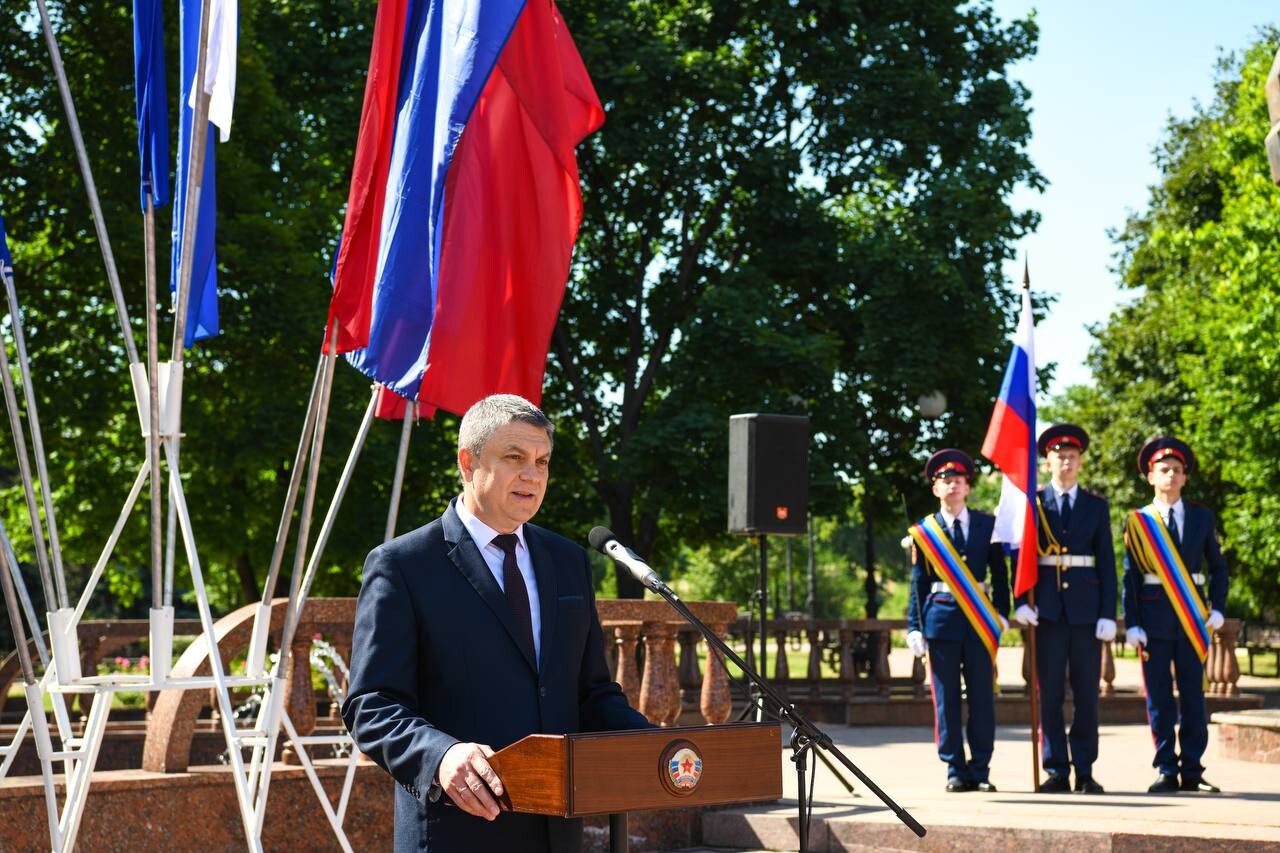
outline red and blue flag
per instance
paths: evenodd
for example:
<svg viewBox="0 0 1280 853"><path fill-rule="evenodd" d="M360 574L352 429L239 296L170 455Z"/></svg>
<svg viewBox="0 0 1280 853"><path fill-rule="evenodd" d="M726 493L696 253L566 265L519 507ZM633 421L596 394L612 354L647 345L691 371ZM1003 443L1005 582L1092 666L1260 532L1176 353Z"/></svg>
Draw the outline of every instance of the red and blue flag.
<svg viewBox="0 0 1280 853"><path fill-rule="evenodd" d="M454 412L463 412L478 398L494 392L516 393L539 402L548 346L561 303L582 210L575 146L603 123L603 110L568 30L552 0L384 0L379 6L347 211L335 267L328 333L356 367L402 396Z"/></svg>
<svg viewBox="0 0 1280 853"><path fill-rule="evenodd" d="M1024 288L1020 318L1011 355L982 448L982 454L998 466L1003 473L1002 492L996 515L995 535L1008 546L1019 550L1014 579L1014 595L1018 596L1035 586L1038 578L1038 548L1036 498L1037 491L1036 472L1037 467L1035 386L1036 380L1033 337L1034 321L1029 288Z"/></svg>

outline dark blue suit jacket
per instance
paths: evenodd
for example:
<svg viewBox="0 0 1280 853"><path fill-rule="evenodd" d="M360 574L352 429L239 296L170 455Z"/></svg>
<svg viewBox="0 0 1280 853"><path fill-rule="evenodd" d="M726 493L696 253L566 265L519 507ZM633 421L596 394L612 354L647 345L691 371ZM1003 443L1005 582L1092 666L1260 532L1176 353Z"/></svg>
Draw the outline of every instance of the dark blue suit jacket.
<svg viewBox="0 0 1280 853"><path fill-rule="evenodd" d="M1115 619L1117 611L1117 574L1108 503L1103 497L1079 487L1068 526L1064 526L1057 510L1056 496L1048 489L1039 489L1038 494L1047 521L1057 542L1067 554L1093 556L1096 564L1091 567L1066 567L1061 572L1061 588L1059 588L1059 571L1053 567L1040 565L1035 590L1035 602L1040 618L1075 625L1093 625L1099 618ZM1039 534L1041 549L1048 548L1048 539L1041 527ZM1026 596L1019 596L1016 605L1026 604Z"/></svg>
<svg viewBox="0 0 1280 853"><path fill-rule="evenodd" d="M451 504L441 518L373 550L366 561L355 621L349 688L341 713L358 747L392 775L396 783L395 850L470 851L579 850L582 822L503 812L492 823L460 811L443 795L434 803L429 796L442 755L455 743L473 741L501 749L532 733L564 733L648 727L644 717L629 707L606 662L587 555L581 547L544 529L526 523L524 530L540 596L541 666L523 650L507 600Z"/></svg>
<svg viewBox="0 0 1280 853"><path fill-rule="evenodd" d="M915 548L908 608L908 630L921 631L927 639L963 642L967 631L974 631L951 592L931 593L931 584L942 579L932 572L923 553ZM991 542L995 519L993 515L969 509L969 529L963 556L971 573L979 583L990 579L992 587L990 599L998 613L1008 620L1010 603L1010 589L1002 544ZM938 512L938 521L946 530L946 524Z"/></svg>
<svg viewBox="0 0 1280 853"><path fill-rule="evenodd" d="M1184 523L1180 538L1179 552L1189 573L1206 575L1209 595L1206 603L1212 609L1224 614L1228 585L1228 568L1220 548L1213 513L1206 506L1184 500ZM1162 585L1145 585L1143 576L1146 569L1138 563L1131 545L1126 541L1123 602L1126 627L1141 627L1151 639L1173 639L1182 634L1182 627ZM1205 590L1202 584L1200 591L1202 598Z"/></svg>

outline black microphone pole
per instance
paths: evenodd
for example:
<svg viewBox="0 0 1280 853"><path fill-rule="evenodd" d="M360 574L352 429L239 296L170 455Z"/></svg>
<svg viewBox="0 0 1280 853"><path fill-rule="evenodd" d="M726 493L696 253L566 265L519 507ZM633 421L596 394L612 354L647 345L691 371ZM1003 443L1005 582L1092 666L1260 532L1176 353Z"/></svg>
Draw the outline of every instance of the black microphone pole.
<svg viewBox="0 0 1280 853"><path fill-rule="evenodd" d="M591 531L590 542L607 555L621 563L649 588L664 598L675 610L701 633L708 644L734 663L757 688L780 709L781 716L793 727L791 744L798 780L800 850L807 850L808 814L811 804L807 804L805 792L806 754L811 747L816 746L829 753L860 780L918 837L925 837L926 829L900 806L843 753L827 734L795 706L789 703L784 695L743 661L739 655L688 608L682 600L642 561L636 559L637 565L607 549L607 545L617 541L609 534L607 538L596 533L608 533L599 527Z"/></svg>

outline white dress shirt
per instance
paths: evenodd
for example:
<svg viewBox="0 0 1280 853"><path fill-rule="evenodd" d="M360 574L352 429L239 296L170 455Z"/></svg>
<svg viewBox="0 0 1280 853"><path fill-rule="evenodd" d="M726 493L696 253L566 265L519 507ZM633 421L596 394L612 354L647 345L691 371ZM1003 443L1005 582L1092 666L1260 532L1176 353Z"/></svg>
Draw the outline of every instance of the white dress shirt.
<svg viewBox="0 0 1280 853"><path fill-rule="evenodd" d="M459 497L455 504L455 510L480 552L487 566L500 588L505 592L503 563L506 552L492 541L500 533L480 520L466 508L463 498ZM526 587L530 610L530 615L535 651L535 659L540 661L541 640L540 635L540 600L538 588L522 524L513 531L517 539L516 562Z"/></svg>
<svg viewBox="0 0 1280 853"><path fill-rule="evenodd" d="M1180 537L1185 530L1185 505L1180 497L1171 507L1158 499L1153 499L1152 505L1168 527L1171 512Z"/></svg>
<svg viewBox="0 0 1280 853"><path fill-rule="evenodd" d="M944 508L940 510L940 514L944 520L946 532L949 536L953 534L955 519L959 519L962 532L967 546L969 539L969 513L967 506L963 508L958 516L953 516Z"/></svg>
<svg viewBox="0 0 1280 853"><path fill-rule="evenodd" d="M1077 508L1079 487L1077 482L1071 488L1064 491L1059 489L1057 485L1051 482L1049 488L1055 496L1057 512L1061 514L1063 506L1062 500L1064 494L1069 496L1073 512Z"/></svg>

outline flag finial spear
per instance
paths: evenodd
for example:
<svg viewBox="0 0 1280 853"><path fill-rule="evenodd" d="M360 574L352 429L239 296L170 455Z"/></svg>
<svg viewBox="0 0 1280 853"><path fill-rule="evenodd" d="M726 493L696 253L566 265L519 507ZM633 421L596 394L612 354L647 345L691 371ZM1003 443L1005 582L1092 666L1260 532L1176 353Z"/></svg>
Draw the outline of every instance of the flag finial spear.
<svg viewBox="0 0 1280 853"><path fill-rule="evenodd" d="M1028 257L1024 254L1024 267L1023 288L1028 291L1030 287L1029 270L1029 262Z"/></svg>

